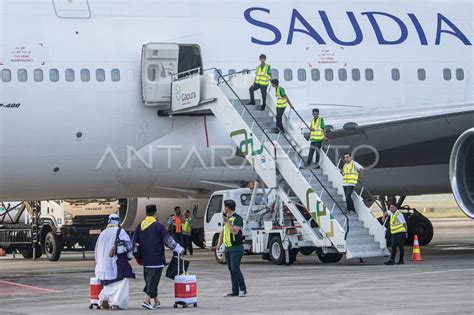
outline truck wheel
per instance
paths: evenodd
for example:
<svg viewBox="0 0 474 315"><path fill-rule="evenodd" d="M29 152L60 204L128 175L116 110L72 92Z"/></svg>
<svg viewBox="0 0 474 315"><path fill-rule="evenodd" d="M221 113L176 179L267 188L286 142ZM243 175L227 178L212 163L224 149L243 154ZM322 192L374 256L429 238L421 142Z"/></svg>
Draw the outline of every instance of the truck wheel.
<svg viewBox="0 0 474 315"><path fill-rule="evenodd" d="M426 245L430 243L433 237L433 233L434 231L432 223L424 216L418 215L413 218L409 224L409 230L408 237L407 241L409 246L413 245L414 237L415 234L418 235L419 244L422 246Z"/></svg>
<svg viewBox="0 0 474 315"><path fill-rule="evenodd" d="M306 256L311 255L314 251L315 249L312 247L301 247L299 250L300 253Z"/></svg>
<svg viewBox="0 0 474 315"><path fill-rule="evenodd" d="M222 264L226 264L225 258L225 254L221 252L216 249L215 251L214 249L214 254L215 260L218 262L216 263Z"/></svg>
<svg viewBox="0 0 474 315"><path fill-rule="evenodd" d="M327 253L325 254L321 253L317 253L319 260L323 263L334 263L338 262L342 259L343 255L339 253Z"/></svg>
<svg viewBox="0 0 474 315"><path fill-rule="evenodd" d="M52 232L48 232L45 238L44 249L45 253L49 261L55 261L59 260L62 248L63 247L61 239Z"/></svg>
<svg viewBox="0 0 474 315"><path fill-rule="evenodd" d="M198 229L196 229L192 234L192 240L194 244L200 248L204 249L205 248L204 229L202 228Z"/></svg>
<svg viewBox="0 0 474 315"><path fill-rule="evenodd" d="M32 259L33 257L33 250L32 246L27 246L20 249L20 252L25 259ZM35 259L41 258L42 254L41 248L39 244L36 244Z"/></svg>
<svg viewBox="0 0 474 315"><path fill-rule="evenodd" d="M282 241L281 243L280 237L276 236L273 236L270 242L270 250L269 252L270 256L270 260L275 264L280 265L284 263L285 261L285 251L283 248Z"/></svg>

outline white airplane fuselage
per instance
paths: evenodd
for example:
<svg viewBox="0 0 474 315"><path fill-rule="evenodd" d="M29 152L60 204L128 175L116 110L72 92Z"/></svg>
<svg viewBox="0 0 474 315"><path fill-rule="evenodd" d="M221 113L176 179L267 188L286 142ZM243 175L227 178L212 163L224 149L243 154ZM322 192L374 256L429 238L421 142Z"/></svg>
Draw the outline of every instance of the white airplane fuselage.
<svg viewBox="0 0 474 315"><path fill-rule="evenodd" d="M230 139L213 116L183 117L158 117L156 109L144 106L141 93L141 47L147 42L197 43L201 48L204 68L219 68L224 72L256 67L259 53L267 54L269 63L278 70L281 82L296 108L306 109L315 105L340 121L353 121L375 111L424 109L437 104L472 104L473 81L472 56L472 1L444 2L395 1L389 4L372 1L354 3L347 1L272 1L257 5L252 1L74 1L73 10L60 10L65 1L2 1L0 8L1 29L0 48L0 68L11 71L12 80L4 83L0 74L0 195L0 200L105 197L163 197L211 190L213 182L244 182L255 178L252 168L234 169L224 167L220 159L236 153ZM146 163L129 162L131 152L136 152ZM112 69L119 69L120 80L112 81ZM400 80L392 79L392 69L399 69ZM82 69L89 71L90 81L82 80ZM285 80L285 69L292 69L292 80ZM361 80L353 79L353 68L360 71ZM450 81L443 78L443 69L450 69ZM318 69L321 78L314 81L312 69ZM305 81L298 77L298 69L305 69ZM58 82L50 81L56 70L60 73ZM334 79L325 78L327 69L332 69ZM68 82L66 72L74 73L74 78ZM105 76L104 82L98 81L103 69ZM234 158L234 164L241 164L241 158ZM27 82L21 82L24 74L26 69Z"/></svg>

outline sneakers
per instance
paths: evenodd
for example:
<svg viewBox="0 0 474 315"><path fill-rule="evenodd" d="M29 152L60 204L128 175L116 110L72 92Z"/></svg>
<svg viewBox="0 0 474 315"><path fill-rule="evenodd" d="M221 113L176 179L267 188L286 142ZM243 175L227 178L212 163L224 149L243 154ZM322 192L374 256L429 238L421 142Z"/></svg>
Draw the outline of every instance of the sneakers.
<svg viewBox="0 0 474 315"><path fill-rule="evenodd" d="M390 260L384 263L386 265L395 265L395 261L390 259Z"/></svg>
<svg viewBox="0 0 474 315"><path fill-rule="evenodd" d="M235 297L239 296L239 293L232 292L227 294L226 293L225 297Z"/></svg>
<svg viewBox="0 0 474 315"><path fill-rule="evenodd" d="M240 291L239 296L242 297L246 297L247 295L247 291Z"/></svg>
<svg viewBox="0 0 474 315"><path fill-rule="evenodd" d="M144 308L149 310L153 310L156 308L150 303L144 302L140 305Z"/></svg>

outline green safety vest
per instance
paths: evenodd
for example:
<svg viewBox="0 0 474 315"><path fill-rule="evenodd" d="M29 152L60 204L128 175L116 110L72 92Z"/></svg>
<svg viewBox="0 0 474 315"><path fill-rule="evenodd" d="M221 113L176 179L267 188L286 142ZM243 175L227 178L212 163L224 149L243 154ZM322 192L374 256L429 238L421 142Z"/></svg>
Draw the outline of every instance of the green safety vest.
<svg viewBox="0 0 474 315"><path fill-rule="evenodd" d="M390 219L390 228L391 234L394 234L402 232L406 232L405 226L398 220L398 216L400 215L404 215L398 210L393 214L391 214Z"/></svg>
<svg viewBox="0 0 474 315"><path fill-rule="evenodd" d="M191 235L192 229L192 218L190 217L186 218L185 218L182 224L182 233L187 235Z"/></svg>
<svg viewBox="0 0 474 315"><path fill-rule="evenodd" d="M277 108L286 108L288 104L286 97L282 97L281 94L280 89L282 89L278 86L276 89L277 104L276 105Z"/></svg>
<svg viewBox="0 0 474 315"><path fill-rule="evenodd" d="M237 235L232 234L229 227L228 227L226 223L224 226L224 230L223 243L226 248L233 247L233 246L242 245L242 233L241 229ZM228 218L229 222L233 225L234 222L236 218L235 214L233 217Z"/></svg>
<svg viewBox="0 0 474 315"><path fill-rule="evenodd" d="M355 166L353 161L350 162L345 164L343 168L343 183L345 184L356 185L358 181L359 174Z"/></svg>
<svg viewBox="0 0 474 315"><path fill-rule="evenodd" d="M257 66L256 73L257 73L256 76L255 83L259 85L266 86L268 86L270 81L270 77L268 74L269 64L264 64L266 65L262 68L261 66Z"/></svg>
<svg viewBox="0 0 474 315"><path fill-rule="evenodd" d="M324 131L321 127L321 119L319 116L316 122L313 118L311 121L311 126L310 124L311 129L314 129L314 131L311 131L310 137L310 141L320 141L324 140Z"/></svg>

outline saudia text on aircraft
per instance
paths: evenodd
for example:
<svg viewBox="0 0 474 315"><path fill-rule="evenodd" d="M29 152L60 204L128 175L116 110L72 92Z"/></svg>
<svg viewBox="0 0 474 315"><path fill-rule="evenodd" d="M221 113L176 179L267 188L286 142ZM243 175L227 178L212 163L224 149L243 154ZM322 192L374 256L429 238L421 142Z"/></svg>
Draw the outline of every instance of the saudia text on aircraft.
<svg viewBox="0 0 474 315"><path fill-rule="evenodd" d="M425 25L412 13L407 13L404 21L399 17L389 13L383 12L370 11L357 13L350 11L346 12L347 18L354 31L354 38L350 40L341 40L336 34L329 17L326 11L316 11L312 14L305 11L305 17L298 9L293 9L289 21L288 34L286 40L286 45L292 45L295 33L301 33L314 39L316 43L323 45L328 44L328 39L336 44L344 46L355 46L362 43L365 35L359 23L360 19L364 18L368 20L375 34L378 44L383 45L398 45L404 43L409 36L415 36L418 38L420 45L441 45L443 41L446 37L450 36L459 40L460 44L468 45L472 45L468 38L459 27L446 16L440 13L436 13L436 25ZM244 15L247 22L259 28L265 29L273 35L271 40L264 40L254 37L250 38L253 43L261 45L276 45L284 40L282 31L270 22L271 12L269 9L261 7L252 7L245 10ZM399 38L388 40L384 34L384 29L379 25L383 22L391 22L400 29ZM311 18L319 17L323 24L325 29L325 34L322 33L323 30L317 29L308 21L309 15L307 14L311 14ZM428 38L425 31L425 27L436 27L435 38ZM409 29L413 29L413 35L409 33ZM327 38L322 36L327 34Z"/></svg>

